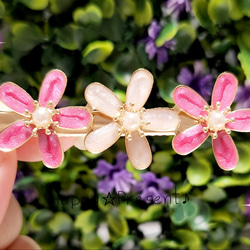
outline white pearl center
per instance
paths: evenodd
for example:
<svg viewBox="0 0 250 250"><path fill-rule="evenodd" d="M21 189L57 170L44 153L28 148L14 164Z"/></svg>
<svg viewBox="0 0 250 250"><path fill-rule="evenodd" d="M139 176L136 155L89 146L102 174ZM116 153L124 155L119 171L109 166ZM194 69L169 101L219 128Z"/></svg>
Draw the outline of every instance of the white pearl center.
<svg viewBox="0 0 250 250"><path fill-rule="evenodd" d="M35 125L39 127L45 128L46 126L50 125L51 121L51 114L47 108L42 107L38 107L33 113L32 115L32 119Z"/></svg>
<svg viewBox="0 0 250 250"><path fill-rule="evenodd" d="M221 130L225 128L226 119L224 114L218 111L212 111L209 115L207 121L210 128L216 130L216 131Z"/></svg>
<svg viewBox="0 0 250 250"><path fill-rule="evenodd" d="M128 112L126 111L123 117L123 127L127 129L127 130L131 132L135 131L139 128L141 120L140 115L140 113Z"/></svg>

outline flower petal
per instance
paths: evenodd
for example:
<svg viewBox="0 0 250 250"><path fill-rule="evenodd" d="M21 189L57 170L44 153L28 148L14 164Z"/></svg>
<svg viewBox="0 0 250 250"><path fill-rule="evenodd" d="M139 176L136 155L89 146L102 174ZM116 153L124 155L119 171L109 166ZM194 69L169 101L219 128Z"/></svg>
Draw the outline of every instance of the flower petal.
<svg viewBox="0 0 250 250"><path fill-rule="evenodd" d="M153 109L147 109L142 115L142 120L150 123L147 125L143 125L144 129L148 130L165 131L175 131L180 121L179 118L178 114L172 110L167 108L155 108Z"/></svg>
<svg viewBox="0 0 250 250"><path fill-rule="evenodd" d="M235 131L246 132L250 132L250 109L246 109L244 110L239 110L232 112L230 112L227 116L226 114L226 118L231 119L229 118L234 118L235 120L235 122L230 122L226 124L226 127Z"/></svg>
<svg viewBox="0 0 250 250"><path fill-rule="evenodd" d="M172 140L172 145L174 149L177 153L182 155L186 155L190 153L196 149L207 139L208 135L208 133L204 133L203 131L203 127L199 124L188 129L174 137L173 142Z"/></svg>
<svg viewBox="0 0 250 250"><path fill-rule="evenodd" d="M23 144L28 140L31 138L32 134L33 127L31 126L27 127L24 125L24 121L20 121L8 127L0 133L0 150L8 152L9 151L11 151L17 148Z"/></svg>
<svg viewBox="0 0 250 250"><path fill-rule="evenodd" d="M14 151L8 153L2 152L0 150L0 195L1 199L0 214L0 226L3 219L10 200L16 175L17 165L17 163L16 152Z"/></svg>
<svg viewBox="0 0 250 250"><path fill-rule="evenodd" d="M99 111L111 117L112 117L116 116L119 111L120 106L124 105L122 103L114 93L103 85L99 83L92 83L86 88L85 93L85 97L88 103L93 107Z"/></svg>
<svg viewBox="0 0 250 250"><path fill-rule="evenodd" d="M217 162L220 167L221 168L225 170L231 170L236 167L237 164L239 159L237 150L235 145L230 135L226 134L224 131L220 131L219 133L218 131L218 138L212 140L212 144L215 157Z"/></svg>
<svg viewBox="0 0 250 250"><path fill-rule="evenodd" d="M93 153L98 153L102 152L111 146L119 139L120 135L118 134L118 130L120 127L119 123L114 122L100 128L88 134L85 139L85 146L87 150Z"/></svg>
<svg viewBox="0 0 250 250"><path fill-rule="evenodd" d="M63 162L64 156L60 143L58 136L52 131L50 132L53 132L49 135L45 134L45 130L40 130L38 136L38 140L39 146L43 161L44 165L48 167L49 168L55 168L59 166Z"/></svg>
<svg viewBox="0 0 250 250"><path fill-rule="evenodd" d="M200 116L202 109L203 111L204 106L208 105L204 99L196 92L190 88L186 86L180 86L176 88L173 93L173 98L176 105L184 111L195 118L197 118Z"/></svg>
<svg viewBox="0 0 250 250"><path fill-rule="evenodd" d="M216 108L216 103L219 102L220 102L220 106L219 110L222 111L231 105L234 99L236 93L238 82L236 78L233 74L225 72L225 73L220 74L216 81L213 91L212 96L212 105L215 110Z"/></svg>
<svg viewBox="0 0 250 250"><path fill-rule="evenodd" d="M148 71L144 69L140 69L136 71L135 71L131 77L130 81L127 88L126 97L126 105L128 108L132 102L133 102L135 111L138 111L143 107L147 100L150 94L153 84L153 78L152 74Z"/></svg>
<svg viewBox="0 0 250 250"><path fill-rule="evenodd" d="M150 147L148 142L145 136L141 137L139 136L138 132L134 132L133 134L132 132L132 140L130 141L126 139L125 141L126 143L126 148L129 159L132 165L137 169L141 170L146 168L151 164L152 160L152 155Z"/></svg>
<svg viewBox="0 0 250 250"><path fill-rule="evenodd" d="M17 85L13 83L9 82L5 83L0 86L0 100L9 107L15 111L22 114L27 110L32 113L34 110L33 100L29 94Z"/></svg>
<svg viewBox="0 0 250 250"><path fill-rule="evenodd" d="M48 105L49 101L52 101L53 105L53 107L55 107L61 98L65 90L67 82L67 80L66 76L62 71L58 70L53 70L49 72L48 72L43 81L40 91L39 98L39 102L42 107L46 107Z"/></svg>
<svg viewBox="0 0 250 250"><path fill-rule="evenodd" d="M90 125L91 118L91 114L84 108L76 107L65 107L67 108L63 108L59 109L60 113L58 115L54 115L53 117L53 121L57 121L59 122L59 126L64 128L71 129L80 129Z"/></svg>

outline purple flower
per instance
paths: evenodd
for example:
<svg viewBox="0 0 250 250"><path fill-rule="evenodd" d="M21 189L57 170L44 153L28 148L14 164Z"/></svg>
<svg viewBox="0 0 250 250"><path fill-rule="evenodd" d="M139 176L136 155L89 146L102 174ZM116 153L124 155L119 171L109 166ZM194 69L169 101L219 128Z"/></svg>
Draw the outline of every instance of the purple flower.
<svg viewBox="0 0 250 250"><path fill-rule="evenodd" d="M173 182L167 177L157 178L155 174L151 172L147 172L140 175L142 180L141 182L137 182L134 186L133 190L136 192L142 192L140 196L141 196L141 199L145 201L149 201L147 198L151 196L153 199L159 196L161 197L161 199L166 196L165 190L169 190L173 188L174 186Z"/></svg>
<svg viewBox="0 0 250 250"><path fill-rule="evenodd" d="M182 84L184 84L190 87L200 94L206 101L210 101L209 100L211 96L213 85L213 77L211 74L207 74L204 69L202 62L198 61L197 60L194 64L194 73L193 73L186 67L182 68L177 78L178 82Z"/></svg>
<svg viewBox="0 0 250 250"><path fill-rule="evenodd" d="M190 1L192 0L167 0L163 5L162 9L164 17L165 16L172 15L175 19L179 18L180 14L185 11L186 12L188 13L191 12L191 8Z"/></svg>
<svg viewBox="0 0 250 250"><path fill-rule="evenodd" d="M132 173L130 173L125 169L125 165L128 158L126 154L119 152L117 155L117 161L115 165L112 165L107 162L103 160L98 161L97 166L97 167L94 171L94 172L98 177L102 177L105 176L105 178L104 179L99 181L98 184L98 190L100 193L107 194L115 189L117 193L120 191L127 193L131 191L132 186L137 182L133 179L133 177Z"/></svg>
<svg viewBox="0 0 250 250"><path fill-rule="evenodd" d="M244 84L244 86L238 86L238 88L235 99L236 105L235 109L241 109L250 108L250 83L246 80Z"/></svg>
<svg viewBox="0 0 250 250"><path fill-rule="evenodd" d="M38 192L36 188L32 185L28 185L25 189L15 190L13 192L14 195L16 199L21 199L19 198L24 197L25 201L28 203L32 202L38 196ZM16 178L15 180L15 184L19 182L18 181L25 177L30 175L30 171L29 171L26 173L20 170L17 170ZM15 185L14 188L15 189Z"/></svg>
<svg viewBox="0 0 250 250"><path fill-rule="evenodd" d="M145 43L145 47L146 53L147 53L150 60L152 60L157 54L157 63L160 69L168 60L168 50L166 49L170 49L173 50L174 48L176 43L174 39L165 42L162 46L158 47L156 44L156 40L162 28L157 22L158 21L154 20L151 23L151 24L148 29L148 36L147 38L140 41Z"/></svg>

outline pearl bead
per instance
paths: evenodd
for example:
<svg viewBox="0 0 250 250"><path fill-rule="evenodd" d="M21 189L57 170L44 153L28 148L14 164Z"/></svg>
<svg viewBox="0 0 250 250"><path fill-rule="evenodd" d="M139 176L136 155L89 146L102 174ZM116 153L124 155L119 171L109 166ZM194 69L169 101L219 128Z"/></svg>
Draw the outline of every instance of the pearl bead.
<svg viewBox="0 0 250 250"><path fill-rule="evenodd" d="M216 131L221 130L225 128L226 119L224 114L218 111L213 111L209 114L207 122L210 128L215 130Z"/></svg>
<svg viewBox="0 0 250 250"><path fill-rule="evenodd" d="M141 119L139 113L128 112L126 111L123 117L123 127L127 129L127 130L131 132L135 131L139 128Z"/></svg>
<svg viewBox="0 0 250 250"><path fill-rule="evenodd" d="M32 115L32 119L35 125L39 127L45 128L47 126L51 123L51 114L47 108L42 107L38 107L33 113Z"/></svg>

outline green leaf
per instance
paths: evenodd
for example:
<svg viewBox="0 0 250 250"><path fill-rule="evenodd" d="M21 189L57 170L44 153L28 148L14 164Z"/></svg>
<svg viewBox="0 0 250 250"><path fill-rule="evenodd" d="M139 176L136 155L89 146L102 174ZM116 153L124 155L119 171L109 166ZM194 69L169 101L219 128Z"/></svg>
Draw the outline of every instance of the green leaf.
<svg viewBox="0 0 250 250"><path fill-rule="evenodd" d="M73 13L73 21L79 25L87 25L91 24L98 25L101 23L102 19L102 13L100 9L97 5L93 4L89 4L85 7L81 7L76 9Z"/></svg>
<svg viewBox="0 0 250 250"><path fill-rule="evenodd" d="M70 8L70 6L75 2L71 0L49 0L50 2L50 9L53 14L57 15L65 11Z"/></svg>
<svg viewBox="0 0 250 250"><path fill-rule="evenodd" d="M32 49L36 46L43 41L43 36L41 30L36 25L29 23L21 22L17 22L19 23L14 23L12 27L12 32L14 36L13 41L14 48L20 51L27 51Z"/></svg>
<svg viewBox="0 0 250 250"><path fill-rule="evenodd" d="M159 247L165 249L179 249L177 250L185 248L185 245L184 244L180 244L180 243L172 239L168 240L164 240L160 242Z"/></svg>
<svg viewBox="0 0 250 250"><path fill-rule="evenodd" d="M250 246L250 239L247 237L240 237L240 242L241 242L246 245L249 246Z"/></svg>
<svg viewBox="0 0 250 250"><path fill-rule="evenodd" d="M175 37L175 39L177 42L176 46L175 47L175 52L180 53L186 53L196 38L196 31L194 27L194 26L187 22L183 22L179 24L178 31Z"/></svg>
<svg viewBox="0 0 250 250"><path fill-rule="evenodd" d="M74 24L70 24L62 28L56 30L57 39L57 43L63 48L67 49L68 50L76 50L78 47L78 45L76 41L76 36L77 28ZM68 35L65 35L66 34Z"/></svg>
<svg viewBox="0 0 250 250"><path fill-rule="evenodd" d="M93 2L97 4L100 8L102 11L103 18L111 18L113 16L115 8L115 1L113 0L104 0L106 1L100 0L94 0Z"/></svg>
<svg viewBox="0 0 250 250"><path fill-rule="evenodd" d="M247 0L237 0L237 3L242 13L247 16L250 17L250 2Z"/></svg>
<svg viewBox="0 0 250 250"><path fill-rule="evenodd" d="M51 211L46 209L40 209L32 213L31 214L29 218L29 225L32 230L36 232L44 230L43 229L44 225L48 220L52 218L53 215Z"/></svg>
<svg viewBox="0 0 250 250"><path fill-rule="evenodd" d="M30 9L35 10L43 10L48 6L49 0L18 0L22 3L27 7Z"/></svg>
<svg viewBox="0 0 250 250"><path fill-rule="evenodd" d="M59 181L61 180L60 175L58 173L44 172L39 177L39 178L42 182L49 183Z"/></svg>
<svg viewBox="0 0 250 250"><path fill-rule="evenodd" d="M135 219L139 217L141 213L141 209L137 207L127 203L129 203L129 198L127 198L127 202L122 202L119 206L119 210L120 212L125 218L130 219ZM129 197L129 194L126 196ZM125 197L124 199L126 199Z"/></svg>
<svg viewBox="0 0 250 250"><path fill-rule="evenodd" d="M27 188L28 185L36 183L38 180L39 179L33 176L25 176L27 177L23 177L15 183L14 188L14 190L18 190L22 189Z"/></svg>
<svg viewBox="0 0 250 250"><path fill-rule="evenodd" d="M153 10L152 6L151 1L147 0L143 0L144 5L143 3L142 5L136 4L136 6L133 15L134 13L134 19L136 23L139 27L150 24L151 21L153 17Z"/></svg>
<svg viewBox="0 0 250 250"><path fill-rule="evenodd" d="M140 217L137 218L137 222L141 223L145 222L159 219L162 215L163 211L163 206L158 204L153 204L155 205L150 205L147 209L147 210L142 212L140 216Z"/></svg>
<svg viewBox="0 0 250 250"><path fill-rule="evenodd" d="M229 0L230 6L230 15L231 19L235 20L236 21L241 19L242 18L243 18L245 10L249 15L250 11L250 7L249 2L248 0L231 0L230 2ZM247 9L246 6L245 8L243 2L247 2L248 6L248 12ZM242 7L243 4L243 9Z"/></svg>
<svg viewBox="0 0 250 250"><path fill-rule="evenodd" d="M67 214L62 212L58 212L56 213L55 213L54 217L50 220L48 224L48 228L54 233L57 234L66 232L70 232L72 229L73 223L71 217Z"/></svg>
<svg viewBox="0 0 250 250"><path fill-rule="evenodd" d="M74 223L75 227L80 229L84 235L86 232L86 234L91 232L96 228L98 219L98 212L96 212L92 210L88 210L81 213L77 216L75 221Z"/></svg>
<svg viewBox="0 0 250 250"><path fill-rule="evenodd" d="M176 35L178 28L178 26L174 23L169 22L169 23L165 25L162 29L155 42L157 47L161 47L165 42L170 40Z"/></svg>
<svg viewBox="0 0 250 250"><path fill-rule="evenodd" d="M198 211L198 207L197 206L194 202L190 201L188 201L184 204L183 205L182 199L178 199L180 203L173 206L174 211L171 215L170 217L174 225L181 225L185 224L185 223L196 215Z"/></svg>
<svg viewBox="0 0 250 250"><path fill-rule="evenodd" d="M82 54L84 62L86 62L92 64L97 64L102 62L106 60L106 58L110 56L114 48L114 46L112 42L108 41L95 41L87 45L87 47L83 50Z"/></svg>
<svg viewBox="0 0 250 250"><path fill-rule="evenodd" d="M210 18L208 14L207 7L208 9L208 0L193 0L191 3L192 8L192 12L193 12L196 19L197 19L201 26L207 29L211 29L212 25L211 19Z"/></svg>
<svg viewBox="0 0 250 250"><path fill-rule="evenodd" d="M200 249L201 247L201 240L198 234L194 232L190 231L186 229L178 229L174 234L180 241L190 249Z"/></svg>
<svg viewBox="0 0 250 250"><path fill-rule="evenodd" d="M232 214L229 213L229 212L224 209L225 210L219 209L217 209L212 212L212 220L217 222L221 222L229 224L231 224L233 219Z"/></svg>
<svg viewBox="0 0 250 250"><path fill-rule="evenodd" d="M141 180L140 174L141 176L141 174L146 172L146 170L139 170L133 167L130 161L128 160L126 164L126 170L134 175L133 176L134 179L139 181L140 180Z"/></svg>
<svg viewBox="0 0 250 250"><path fill-rule="evenodd" d="M101 248L103 245L102 241L98 235L94 232L90 232L88 233L83 235L82 242L84 249L101 249Z"/></svg>
<svg viewBox="0 0 250 250"><path fill-rule="evenodd" d="M243 175L241 176L232 177L230 176L223 176L216 179L213 183L216 187L225 188L225 187L242 186L249 186L250 184L250 175Z"/></svg>
<svg viewBox="0 0 250 250"><path fill-rule="evenodd" d="M112 209L110 213L107 216L107 220L109 227L111 231L112 237L117 238L122 237L127 235L129 230L128 229L128 225L126 220L117 210L113 209Z"/></svg>
<svg viewBox="0 0 250 250"><path fill-rule="evenodd" d="M5 11L5 7L3 3L2 2L1 0L0 2L0 19L3 18Z"/></svg>
<svg viewBox="0 0 250 250"><path fill-rule="evenodd" d="M156 152L153 156L153 162L150 167L150 170L157 174L166 172L170 167L173 163L173 158L169 151L159 151L161 152Z"/></svg>
<svg viewBox="0 0 250 250"><path fill-rule="evenodd" d="M124 54L122 54L119 58L115 67L114 74L115 79L122 85L127 86L132 75L134 71L138 69L140 66L137 56L134 52L131 51L131 52Z"/></svg>
<svg viewBox="0 0 250 250"><path fill-rule="evenodd" d="M143 250L144 249L146 250L159 249L157 248L158 244L158 240L150 239L142 239L140 242L140 244Z"/></svg>
<svg viewBox="0 0 250 250"><path fill-rule="evenodd" d="M208 4L208 14L210 18L214 24L222 24L220 25L231 22L230 21L230 15L229 17L230 8L229 1L227 0L211 0Z"/></svg>
<svg viewBox="0 0 250 250"><path fill-rule="evenodd" d="M186 173L187 174L187 178L192 185L196 186L200 186L204 185L210 180L212 172L212 168L210 163L207 161L203 159L193 159L190 163Z"/></svg>
<svg viewBox="0 0 250 250"><path fill-rule="evenodd" d="M203 192L202 197L204 199L210 202L218 203L219 202L227 197L227 196L226 192L222 189L213 185L208 185L208 188Z"/></svg>
<svg viewBox="0 0 250 250"><path fill-rule="evenodd" d="M243 174L248 173L250 172L250 161L249 157L250 153L250 144L246 142L242 143L237 143L237 147L239 155L239 161L236 167L232 171L235 173Z"/></svg>

